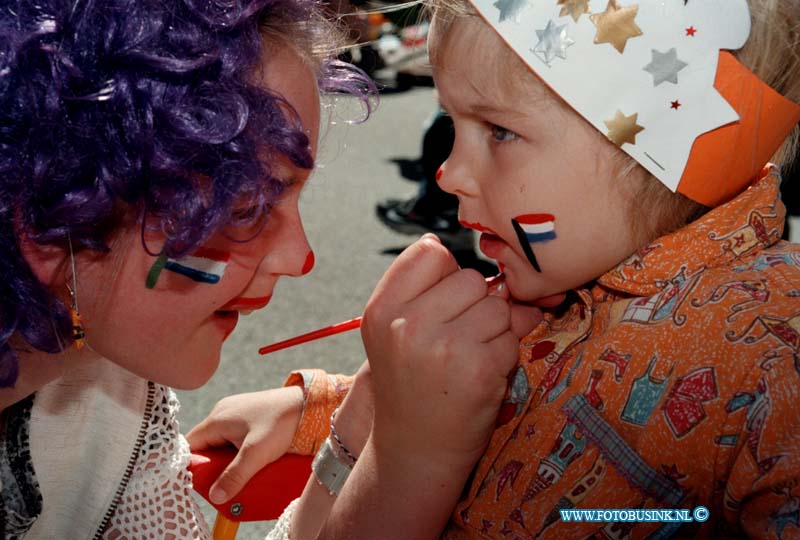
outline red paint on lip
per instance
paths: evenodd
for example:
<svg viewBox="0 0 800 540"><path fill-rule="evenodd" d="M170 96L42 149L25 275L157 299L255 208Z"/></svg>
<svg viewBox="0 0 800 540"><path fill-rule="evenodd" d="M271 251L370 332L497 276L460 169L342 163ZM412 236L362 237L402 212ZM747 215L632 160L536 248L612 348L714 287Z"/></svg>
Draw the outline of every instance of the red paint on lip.
<svg viewBox="0 0 800 540"><path fill-rule="evenodd" d="M235 326L233 326L233 327L225 331L225 333L223 337L223 342L227 340L228 338L232 333L235 329Z"/></svg>
<svg viewBox="0 0 800 540"><path fill-rule="evenodd" d="M489 258L497 260L499 257L502 250L508 246L499 236L487 233L482 233L479 240L479 248L481 252Z"/></svg>
<svg viewBox="0 0 800 540"><path fill-rule="evenodd" d="M305 275L311 272L315 264L315 256L313 251L309 251L306 258L301 271L301 275Z"/></svg>
<svg viewBox="0 0 800 540"><path fill-rule="evenodd" d="M229 337L234 330L238 321L239 315L238 311L229 311L225 312L215 312L215 320L222 329L224 333L223 337L223 341Z"/></svg>
<svg viewBox="0 0 800 540"><path fill-rule="evenodd" d="M222 307L219 311L257 310L267 306L271 299L271 294L270 296L260 297L242 298L242 297L233 299L229 303Z"/></svg>
<svg viewBox="0 0 800 540"><path fill-rule="evenodd" d="M435 175L435 178L437 182L440 181L441 178L443 174L443 169L440 167L437 171Z"/></svg>
<svg viewBox="0 0 800 540"><path fill-rule="evenodd" d="M459 220L459 222L463 227L468 228L475 230L479 232L486 233L496 236L499 236L494 231L489 228L484 226L481 224L476 222L474 223L468 222L463 220Z"/></svg>

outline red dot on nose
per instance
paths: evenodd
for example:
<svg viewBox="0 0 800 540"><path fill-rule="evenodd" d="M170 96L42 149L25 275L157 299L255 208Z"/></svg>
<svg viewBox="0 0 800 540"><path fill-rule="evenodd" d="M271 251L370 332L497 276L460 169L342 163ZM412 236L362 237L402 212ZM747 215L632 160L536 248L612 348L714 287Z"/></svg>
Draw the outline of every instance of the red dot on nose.
<svg viewBox="0 0 800 540"><path fill-rule="evenodd" d="M439 168L436 173L435 178L437 182L441 179L443 173L443 169L441 168Z"/></svg>
<svg viewBox="0 0 800 540"><path fill-rule="evenodd" d="M304 275L308 274L313 268L315 263L315 257L313 251L309 251L306 258L301 271L301 274Z"/></svg>

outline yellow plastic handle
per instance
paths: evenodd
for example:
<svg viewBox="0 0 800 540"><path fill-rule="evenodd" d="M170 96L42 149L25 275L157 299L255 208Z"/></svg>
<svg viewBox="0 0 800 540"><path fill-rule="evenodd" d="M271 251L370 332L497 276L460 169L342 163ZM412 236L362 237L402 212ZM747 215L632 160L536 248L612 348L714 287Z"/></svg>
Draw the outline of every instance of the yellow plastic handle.
<svg viewBox="0 0 800 540"><path fill-rule="evenodd" d="M213 535L213 540L235 540L235 536L239 526L239 522L233 521L229 519L221 513L218 513L214 524Z"/></svg>

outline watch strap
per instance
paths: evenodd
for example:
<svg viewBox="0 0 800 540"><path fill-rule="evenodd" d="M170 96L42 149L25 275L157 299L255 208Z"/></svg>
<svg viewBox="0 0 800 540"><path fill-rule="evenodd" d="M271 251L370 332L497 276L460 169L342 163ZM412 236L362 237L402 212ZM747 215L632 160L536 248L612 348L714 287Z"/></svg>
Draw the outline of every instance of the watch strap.
<svg viewBox="0 0 800 540"><path fill-rule="evenodd" d="M337 495L345 483L352 468L351 464L345 461L334 451L330 438L326 438L316 454L312 464L312 470L316 477L317 481L327 489L331 495Z"/></svg>

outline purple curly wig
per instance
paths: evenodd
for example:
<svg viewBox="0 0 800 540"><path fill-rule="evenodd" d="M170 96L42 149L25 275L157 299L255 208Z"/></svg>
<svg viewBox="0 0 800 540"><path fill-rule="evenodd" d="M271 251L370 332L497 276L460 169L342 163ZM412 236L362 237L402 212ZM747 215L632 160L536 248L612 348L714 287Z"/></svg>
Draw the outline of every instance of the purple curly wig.
<svg viewBox="0 0 800 540"><path fill-rule="evenodd" d="M318 80L321 91L347 93L363 99L368 116L376 88L366 76L351 66L313 54L331 34L312 0L5 0L0 7L0 386L13 386L18 374L18 359L9 341L16 334L37 351L57 352L72 341L68 308L36 278L22 257L19 240L21 233L40 244L67 245L67 238L75 249L108 250L106 242L125 212L135 209L148 223L157 222L167 238L163 252L176 258L194 250L214 232L236 220L233 208L244 200L251 205L247 220L267 213L281 193L281 184L261 157L283 155L302 168L314 167L308 140L296 118L283 113L284 99L250 82L264 54L283 39L319 59Z"/></svg>

